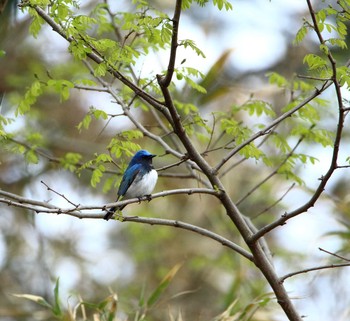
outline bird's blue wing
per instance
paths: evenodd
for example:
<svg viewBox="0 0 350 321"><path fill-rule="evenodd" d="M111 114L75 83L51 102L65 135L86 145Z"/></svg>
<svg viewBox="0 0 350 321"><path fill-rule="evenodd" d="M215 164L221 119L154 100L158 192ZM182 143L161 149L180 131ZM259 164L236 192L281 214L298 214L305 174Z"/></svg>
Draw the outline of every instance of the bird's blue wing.
<svg viewBox="0 0 350 321"><path fill-rule="evenodd" d="M141 164L135 164L132 166L127 168L127 169L124 174L118 190L118 199L120 196L124 196L128 189L135 179L137 175L140 171L142 166Z"/></svg>

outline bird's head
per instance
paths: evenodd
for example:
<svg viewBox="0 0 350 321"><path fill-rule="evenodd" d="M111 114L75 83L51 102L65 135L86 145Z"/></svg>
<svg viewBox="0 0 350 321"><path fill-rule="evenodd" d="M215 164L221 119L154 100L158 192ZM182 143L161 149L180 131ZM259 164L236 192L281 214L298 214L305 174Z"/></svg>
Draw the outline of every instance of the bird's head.
<svg viewBox="0 0 350 321"><path fill-rule="evenodd" d="M133 157L130 163L130 165L137 163L146 163L150 164L152 163L152 159L158 155L155 155L150 153L146 150L139 150Z"/></svg>

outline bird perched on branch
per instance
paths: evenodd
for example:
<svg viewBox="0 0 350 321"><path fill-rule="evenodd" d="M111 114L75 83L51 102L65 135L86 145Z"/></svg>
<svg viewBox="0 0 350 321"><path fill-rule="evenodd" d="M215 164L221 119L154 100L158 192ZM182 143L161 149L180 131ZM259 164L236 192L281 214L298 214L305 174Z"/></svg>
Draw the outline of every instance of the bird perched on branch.
<svg viewBox="0 0 350 321"><path fill-rule="evenodd" d="M157 155L152 154L145 150L139 150L133 157L130 162L124 174L118 190L117 201L121 199L125 200L138 197L139 198L143 196L150 195L155 187L158 177L157 171L154 168L152 162L153 158ZM108 209L107 213L104 217L105 220L109 220L113 216L115 212L123 209L127 205L122 205L124 206L119 206Z"/></svg>

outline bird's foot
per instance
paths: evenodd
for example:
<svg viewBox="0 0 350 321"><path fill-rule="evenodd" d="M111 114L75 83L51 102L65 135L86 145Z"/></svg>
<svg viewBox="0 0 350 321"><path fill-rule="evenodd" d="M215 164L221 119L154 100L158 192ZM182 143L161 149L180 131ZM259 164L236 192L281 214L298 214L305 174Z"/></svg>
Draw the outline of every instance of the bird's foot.
<svg viewBox="0 0 350 321"><path fill-rule="evenodd" d="M146 197L146 198L149 203L152 199L152 195L150 194L143 196Z"/></svg>
<svg viewBox="0 0 350 321"><path fill-rule="evenodd" d="M115 220L117 220L121 222L122 222L126 219L123 217L123 214L121 210L117 210L116 214L115 215Z"/></svg>

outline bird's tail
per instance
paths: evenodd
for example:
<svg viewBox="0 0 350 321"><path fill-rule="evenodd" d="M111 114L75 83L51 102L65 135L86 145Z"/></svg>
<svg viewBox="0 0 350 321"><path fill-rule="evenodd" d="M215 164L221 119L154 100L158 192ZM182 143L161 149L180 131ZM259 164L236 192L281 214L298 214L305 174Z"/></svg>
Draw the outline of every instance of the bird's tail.
<svg viewBox="0 0 350 321"><path fill-rule="evenodd" d="M124 206L119 206L113 207L107 210L107 212L104 217L104 220L108 221L109 219L113 217L113 216L117 211L121 211L126 205L122 205Z"/></svg>

